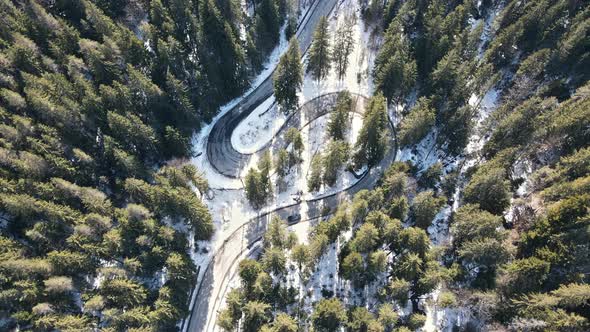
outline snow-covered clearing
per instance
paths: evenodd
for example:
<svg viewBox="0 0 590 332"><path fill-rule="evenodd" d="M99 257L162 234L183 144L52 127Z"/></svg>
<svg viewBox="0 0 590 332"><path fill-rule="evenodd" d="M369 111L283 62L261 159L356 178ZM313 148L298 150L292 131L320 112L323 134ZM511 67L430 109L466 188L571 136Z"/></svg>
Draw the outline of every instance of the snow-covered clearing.
<svg viewBox="0 0 590 332"><path fill-rule="evenodd" d="M275 102L274 95L259 105L247 118L238 125L232 134L231 139L232 146L239 152L246 154L253 153L263 148L267 142L269 142L282 126L287 118L285 114L279 110Z"/></svg>
<svg viewBox="0 0 590 332"><path fill-rule="evenodd" d="M345 89L351 92L367 96L371 95L374 88L370 72L378 47L380 40L372 34L372 29L366 26L360 17L361 16L358 0L343 0L337 7L329 19L329 31L333 36L337 30L339 25L344 24L346 20L353 19L353 29L354 49L349 58L349 67L343 79L339 80L337 76L336 70L332 70L326 78L318 82L311 78L310 75L305 75L302 90L299 95L301 102L305 102L314 98L321 94L340 91ZM303 60L307 62L307 57Z"/></svg>

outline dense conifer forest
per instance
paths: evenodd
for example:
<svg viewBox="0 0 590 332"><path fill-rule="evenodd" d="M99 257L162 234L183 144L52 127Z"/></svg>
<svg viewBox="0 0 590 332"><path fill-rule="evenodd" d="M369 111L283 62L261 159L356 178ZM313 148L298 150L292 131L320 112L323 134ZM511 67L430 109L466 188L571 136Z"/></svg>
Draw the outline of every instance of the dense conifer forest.
<svg viewBox="0 0 590 332"><path fill-rule="evenodd" d="M0 243L0 330L20 329L81 331L99 327L105 330L124 330L130 327L170 331L187 314L188 296L196 281L196 268L189 255L186 236L177 229L186 229L197 239L209 239L214 231L210 214L199 197L207 192L207 182L195 167L181 160L191 155L191 134L215 115L219 106L240 94L248 85L249 80L260 68L261 61L278 41L279 29L286 13L280 15L273 1L262 1L252 22L245 21L237 1L194 0L96 0L21 1L1 0L0 5ZM247 43L239 39L240 29L246 29ZM165 272L165 282L159 282Z"/></svg>

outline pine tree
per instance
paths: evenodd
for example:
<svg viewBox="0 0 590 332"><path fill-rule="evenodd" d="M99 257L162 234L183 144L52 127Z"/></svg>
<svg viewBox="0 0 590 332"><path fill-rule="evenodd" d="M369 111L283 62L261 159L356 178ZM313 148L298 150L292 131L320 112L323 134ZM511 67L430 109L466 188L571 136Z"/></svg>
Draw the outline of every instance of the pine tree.
<svg viewBox="0 0 590 332"><path fill-rule="evenodd" d="M346 16L343 23L340 24L336 32L336 36L333 51L333 58L335 63L338 79L341 80L345 77L347 68L348 68L350 55L354 49L354 40L353 27L354 21L352 16Z"/></svg>
<svg viewBox="0 0 590 332"><path fill-rule="evenodd" d="M446 12L444 3L439 0L435 0L426 7L423 15L422 22L425 30L420 39L418 40L416 50L416 57L421 77L427 77L427 76L438 61L446 52L440 45L447 41L451 36L444 36L442 26L443 26L444 16Z"/></svg>
<svg viewBox="0 0 590 332"><path fill-rule="evenodd" d="M192 1L188 0L168 0L169 8L169 12L176 31L175 32L175 38L182 43L188 45L190 36L195 36L196 34L197 25L195 16L191 12L192 5Z"/></svg>
<svg viewBox="0 0 590 332"><path fill-rule="evenodd" d="M372 223L368 223L368 222L361 225L357 230L351 243L351 247L355 250L361 253L367 253L374 250L378 240L379 236L379 232L377 228Z"/></svg>
<svg viewBox="0 0 590 332"><path fill-rule="evenodd" d="M394 99L399 103L409 92L416 80L416 63L410 53L410 44L408 38L402 33L402 29L400 25L397 21L393 21L390 25L385 35L385 41L376 58L373 73L377 89L381 91L386 98L390 99Z"/></svg>
<svg viewBox="0 0 590 332"><path fill-rule="evenodd" d="M277 247L273 247L266 250L262 256L262 263L266 271L273 274L278 276L283 275L286 271L286 258L284 252L281 248Z"/></svg>
<svg viewBox="0 0 590 332"><path fill-rule="evenodd" d="M339 93L337 99L336 105L334 109L330 114L327 130L330 136L335 140L343 140L350 124L350 121L352 109L352 105L353 101L349 92L345 90Z"/></svg>
<svg viewBox="0 0 590 332"><path fill-rule="evenodd" d="M303 272L303 268L307 266L310 262L311 256L310 250L308 246L304 244L299 244L294 246L291 252L291 258L297 265L300 274L301 273Z"/></svg>
<svg viewBox="0 0 590 332"><path fill-rule="evenodd" d="M444 124L441 129L438 141L448 143L448 151L451 153L460 154L467 145L469 137L474 128L474 109L469 105L465 105L451 112L446 112L447 114Z"/></svg>
<svg viewBox="0 0 590 332"><path fill-rule="evenodd" d="M288 114L298 106L298 100L297 91L301 88L303 81L303 77L300 52L298 42L296 38L292 38L287 51L281 58L274 74L273 81L274 94L277 102L280 106L284 113Z"/></svg>
<svg viewBox="0 0 590 332"><path fill-rule="evenodd" d="M258 168L260 171L260 184L263 195L263 201L265 201L271 196L272 192L272 185L270 177L270 172L272 169L272 159L269 150L266 150L263 154L261 158L258 163Z"/></svg>
<svg viewBox="0 0 590 332"><path fill-rule="evenodd" d="M315 80L319 81L327 76L331 68L332 54L330 47L330 39L328 21L324 15L320 19L317 27L313 34L313 38L309 52L307 67L307 73L310 73Z"/></svg>
<svg viewBox="0 0 590 332"><path fill-rule="evenodd" d="M310 168L310 172L308 175L307 181L308 191L317 191L320 189L322 182L322 158L321 154L316 154L312 159Z"/></svg>
<svg viewBox="0 0 590 332"><path fill-rule="evenodd" d="M256 44L260 51L265 55L273 49L279 40L280 34L280 19L276 1L274 0L262 0L258 6L255 20Z"/></svg>
<svg viewBox="0 0 590 332"><path fill-rule="evenodd" d="M275 318L273 324L272 323L273 329L272 331L289 332L297 332L298 330L298 324L296 320L291 317L287 314L283 313L279 313Z"/></svg>
<svg viewBox="0 0 590 332"><path fill-rule="evenodd" d="M285 36L287 39L291 39L296 34L297 30L297 19L296 15L292 13L293 14L290 14L287 20L287 24L285 30Z"/></svg>
<svg viewBox="0 0 590 332"><path fill-rule="evenodd" d="M398 314L394 309L392 304L388 303L384 303L379 306L378 315L378 321L382 324L385 329L389 329L397 323L399 319L399 315Z"/></svg>
<svg viewBox="0 0 590 332"><path fill-rule="evenodd" d="M465 188L465 201L469 203L479 204L482 209L498 215L502 214L505 209L510 205L510 184L506 177L506 172L503 168L495 167L486 167L478 170L473 176Z"/></svg>
<svg viewBox="0 0 590 332"><path fill-rule="evenodd" d="M270 305L266 303L258 301L249 301L244 306L243 331L248 332L257 332L260 327L270 320L271 317L270 312Z"/></svg>
<svg viewBox="0 0 590 332"><path fill-rule="evenodd" d="M352 281L356 287L362 287L364 277L365 267L362 255L354 250L343 259L341 265L341 272L343 277L348 280Z"/></svg>
<svg viewBox="0 0 590 332"><path fill-rule="evenodd" d="M435 122L435 112L431 105L430 100L422 97L417 101L416 105L406 117L404 117L400 125L398 132L399 143L401 147L412 146L410 145L418 144L428 133Z"/></svg>
<svg viewBox="0 0 590 332"><path fill-rule="evenodd" d="M216 7L214 0L204 0L200 2L199 12L200 16L200 33L201 45L208 45L200 48L201 56L206 72L206 80L213 90L219 88L219 91L213 91L217 99L226 99L230 96L234 96L242 90L246 83L245 70L245 55L237 37L234 32L229 23L225 21Z"/></svg>
<svg viewBox="0 0 590 332"><path fill-rule="evenodd" d="M251 167L245 178L245 186L244 188L247 200L255 207L258 208L262 205L262 197L264 197L264 192L261 186L261 176L259 171Z"/></svg>
<svg viewBox="0 0 590 332"><path fill-rule="evenodd" d="M385 102L385 99L382 94L378 94L369 100L363 121L363 125L361 129L355 145L355 153L354 158L355 166L359 168L366 164L370 167L374 166L382 159L387 147L386 138L387 140L387 133L386 129L388 125Z"/></svg>
<svg viewBox="0 0 590 332"><path fill-rule="evenodd" d="M407 322L407 324L410 330L413 331L421 329L424 325L427 319L425 315L423 314L418 313L415 313L411 314Z"/></svg>
<svg viewBox="0 0 590 332"><path fill-rule="evenodd" d="M417 194L412 203L411 211L412 217L416 226L426 229L430 226L435 216L440 208L442 207L446 200L444 197L434 197L433 191L429 190L428 191L424 191Z"/></svg>
<svg viewBox="0 0 590 332"><path fill-rule="evenodd" d="M239 27L244 18L242 13L241 2L238 0L216 0L216 4L226 21L230 22L234 27L233 27L236 32L238 31Z"/></svg>
<svg viewBox="0 0 590 332"><path fill-rule="evenodd" d="M290 165L289 158L289 154L286 149L280 149L277 154L277 159L276 157L275 165L276 171L279 177L283 177L288 173Z"/></svg>
<svg viewBox="0 0 590 332"><path fill-rule="evenodd" d="M285 134L285 143L287 147L289 154L289 165L291 166L298 163L302 162L301 154L304 149L303 138L302 140L301 132L296 128L292 127L287 130Z"/></svg>
<svg viewBox="0 0 590 332"><path fill-rule="evenodd" d="M330 299L322 299L316 304L311 318L314 328L318 331L337 331L341 325L347 321L346 311L342 303L336 298Z"/></svg>
<svg viewBox="0 0 590 332"><path fill-rule="evenodd" d="M336 140L330 142L326 150L325 155L323 159L323 176L322 180L324 184L328 186L332 186L336 183L338 172L341 168L348 158L348 152L349 148L348 143L340 140Z"/></svg>

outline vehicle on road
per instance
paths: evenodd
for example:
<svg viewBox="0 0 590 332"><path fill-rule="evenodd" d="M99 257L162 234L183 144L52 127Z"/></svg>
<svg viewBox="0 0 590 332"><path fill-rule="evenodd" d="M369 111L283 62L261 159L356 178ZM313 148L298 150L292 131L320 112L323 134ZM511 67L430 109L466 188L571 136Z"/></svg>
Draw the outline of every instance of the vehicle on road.
<svg viewBox="0 0 590 332"><path fill-rule="evenodd" d="M290 225L294 224L300 221L301 219L301 215L297 213L296 213L287 217L287 223Z"/></svg>

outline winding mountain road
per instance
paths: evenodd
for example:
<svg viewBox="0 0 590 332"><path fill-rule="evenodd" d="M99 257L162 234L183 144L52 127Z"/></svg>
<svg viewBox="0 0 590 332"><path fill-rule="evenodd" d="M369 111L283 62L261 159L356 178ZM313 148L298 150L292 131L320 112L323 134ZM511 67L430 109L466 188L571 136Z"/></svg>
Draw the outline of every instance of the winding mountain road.
<svg viewBox="0 0 590 332"><path fill-rule="evenodd" d="M349 187L338 192L317 197L288 205L260 214L256 217L246 221L225 239L222 245L216 250L204 271L193 296L194 302L191 307L189 317L183 322L182 331L199 332L214 332L216 315L219 310L231 276L235 275L240 258L250 255L259 245L268 223L275 214L284 220L291 214L299 213L306 218L300 222L307 222L322 217L323 207L329 207L333 212L341 202L348 199L361 190L372 189L381 177L383 171L395 160L397 149L393 124L390 118L389 122L391 131L389 148L380 164L362 174L359 180ZM251 155L238 152L231 144L231 136L234 129L244 119L261 103L272 95L272 74L237 105L218 120L213 126L207 141L207 157L209 161L218 172L229 177L237 178L242 168L247 162ZM328 16L339 0L316 0L303 20L297 34L303 52L310 46L313 30L321 16ZM318 98L307 103L319 102L322 98Z"/></svg>
<svg viewBox="0 0 590 332"><path fill-rule="evenodd" d="M215 170L228 177L237 178L242 168L247 162L251 155L238 152L231 143L231 137L232 133L239 123L244 119L263 102L272 96L273 92L272 79L272 73L256 88L249 94L242 99L236 106L221 117L218 120L213 126L207 140L207 147L206 151L208 160ZM310 46L314 30L317 24L322 16L328 16L337 4L338 0L315 0L305 15L301 22L296 35L303 55Z"/></svg>

